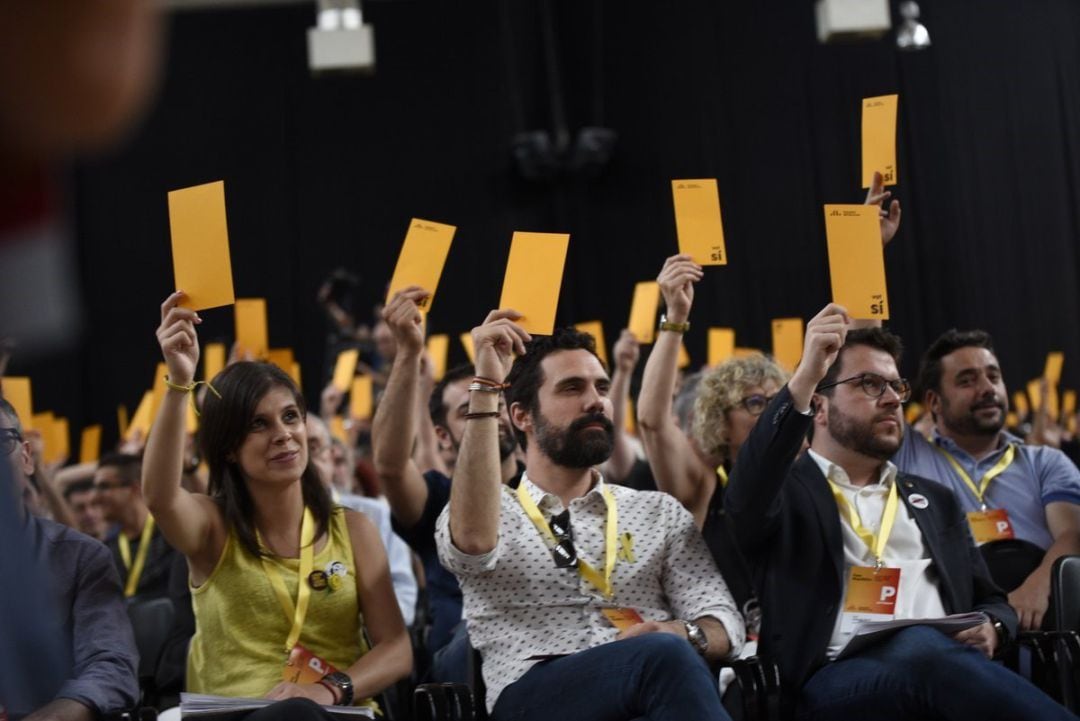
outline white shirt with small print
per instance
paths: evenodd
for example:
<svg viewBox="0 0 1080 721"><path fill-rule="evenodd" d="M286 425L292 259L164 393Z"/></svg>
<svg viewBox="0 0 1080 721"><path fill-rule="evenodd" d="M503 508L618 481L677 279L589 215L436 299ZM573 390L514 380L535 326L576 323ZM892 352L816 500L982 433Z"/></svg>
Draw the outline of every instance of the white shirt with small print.
<svg viewBox="0 0 1080 721"><path fill-rule="evenodd" d="M618 633L600 609L624 607L634 608L645 621L694 620L708 615L723 624L731 643L730 658L738 655L744 643L744 624L730 593L688 511L670 495L607 485L617 503L619 535L631 534L633 561L618 559L612 577L613 597L608 599L573 568L557 568L547 542L520 505L515 490L503 486L498 543L489 553L473 556L460 551L451 541L448 506L437 520L436 539L441 563L458 577L463 594L465 616L472 646L481 652L489 711L502 691L544 657L567 655L613 641ZM607 506L602 493L605 484L598 474L592 490L570 502L570 522L576 554L603 573ZM521 482L547 521L565 510L560 498L539 488L524 474Z"/></svg>

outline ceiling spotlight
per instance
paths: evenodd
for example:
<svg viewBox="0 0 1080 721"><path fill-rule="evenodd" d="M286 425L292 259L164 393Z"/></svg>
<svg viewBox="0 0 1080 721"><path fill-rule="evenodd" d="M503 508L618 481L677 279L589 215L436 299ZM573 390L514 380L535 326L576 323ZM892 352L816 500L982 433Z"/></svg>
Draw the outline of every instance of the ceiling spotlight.
<svg viewBox="0 0 1080 721"><path fill-rule="evenodd" d="M308 45L309 67L312 72L343 71L373 72L375 64L374 35L372 25L364 25L358 0L317 0L317 26L308 30Z"/></svg>
<svg viewBox="0 0 1080 721"><path fill-rule="evenodd" d="M900 4L899 13L903 19L896 32L896 42L898 49L906 51L914 51L923 49L931 46L931 41L927 28L918 19L920 15L920 8L915 0L906 0Z"/></svg>

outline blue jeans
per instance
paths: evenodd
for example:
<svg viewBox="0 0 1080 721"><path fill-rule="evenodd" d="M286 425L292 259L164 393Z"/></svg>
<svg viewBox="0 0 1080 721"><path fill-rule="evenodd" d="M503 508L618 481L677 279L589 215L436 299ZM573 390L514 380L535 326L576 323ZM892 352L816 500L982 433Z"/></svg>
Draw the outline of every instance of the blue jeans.
<svg viewBox="0 0 1080 721"><path fill-rule="evenodd" d="M731 721L721 704L717 679L687 641L669 634L654 633L643 636L612 642L564 657L539 663L502 691L491 714L492 721L549 721L553 719L588 719L592 721L627 721L644 717L650 721Z"/></svg>
<svg viewBox="0 0 1080 721"><path fill-rule="evenodd" d="M1075 719L1073 715L1021 676L988 659L978 650L955 641L936 630L925 626L907 628L853 658L828 664L813 675L803 687L798 706L798 717L801 721L859 719L879 721L920 719L977 720L982 721L1028 719L1043 721Z"/></svg>
<svg viewBox="0 0 1080 721"><path fill-rule="evenodd" d="M455 628L451 639L434 653L432 664L429 675L433 682L451 682L467 684L471 683L469 676L469 656L472 651L469 641L466 624L463 619Z"/></svg>

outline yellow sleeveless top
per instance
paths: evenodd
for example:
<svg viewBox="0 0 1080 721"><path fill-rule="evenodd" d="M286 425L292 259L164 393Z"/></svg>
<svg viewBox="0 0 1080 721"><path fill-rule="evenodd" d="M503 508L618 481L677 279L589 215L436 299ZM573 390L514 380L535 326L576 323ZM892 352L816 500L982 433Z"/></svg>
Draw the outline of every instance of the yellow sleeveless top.
<svg viewBox="0 0 1080 721"><path fill-rule="evenodd" d="M282 680L282 671L286 661L284 645L294 620L286 617L260 560L249 553L230 529L220 558L213 572L201 586L191 589L196 625L188 656L187 687L188 691L234 697L262 697ZM329 542L314 556L314 569L326 571L334 563L344 564L346 573L338 589L313 590L299 641L302 645L343 672L369 649L362 635L362 622L356 587L356 566L343 508L337 507L333 512L329 526ZM291 598L296 599L299 559L271 556L267 559L278 568Z"/></svg>

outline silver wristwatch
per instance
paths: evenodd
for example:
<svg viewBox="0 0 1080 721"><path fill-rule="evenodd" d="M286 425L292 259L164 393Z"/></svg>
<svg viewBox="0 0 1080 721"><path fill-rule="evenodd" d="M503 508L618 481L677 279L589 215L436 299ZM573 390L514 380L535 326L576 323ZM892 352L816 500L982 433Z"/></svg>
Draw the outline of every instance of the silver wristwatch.
<svg viewBox="0 0 1080 721"><path fill-rule="evenodd" d="M682 621L686 631L689 642L700 655L705 656L708 650L709 643L706 635L699 625L691 621Z"/></svg>

